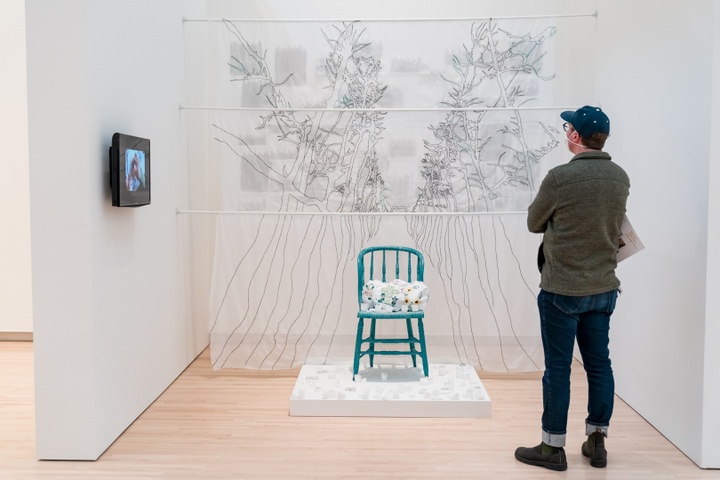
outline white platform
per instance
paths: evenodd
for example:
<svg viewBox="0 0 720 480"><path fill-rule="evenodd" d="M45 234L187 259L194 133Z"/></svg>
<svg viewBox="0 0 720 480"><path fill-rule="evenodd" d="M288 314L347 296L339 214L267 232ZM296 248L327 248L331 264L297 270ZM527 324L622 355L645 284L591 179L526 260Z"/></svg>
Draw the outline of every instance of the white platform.
<svg viewBox="0 0 720 480"><path fill-rule="evenodd" d="M430 364L428 377L423 377L421 369L399 365L377 365L373 368L361 369L356 381L352 380L352 367L348 365L306 365L302 367L290 399L290 416L364 416L387 417L491 417L491 400L473 367L468 365Z"/></svg>

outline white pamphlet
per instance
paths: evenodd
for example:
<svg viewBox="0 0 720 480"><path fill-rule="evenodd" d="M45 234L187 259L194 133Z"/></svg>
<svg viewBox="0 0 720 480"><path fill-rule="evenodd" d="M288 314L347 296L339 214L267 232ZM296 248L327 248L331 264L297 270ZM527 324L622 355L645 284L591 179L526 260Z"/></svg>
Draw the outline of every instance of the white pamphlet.
<svg viewBox="0 0 720 480"><path fill-rule="evenodd" d="M645 248L642 242L627 218L625 215L621 229L621 234L619 238L620 242L620 246L617 253L617 261L620 262Z"/></svg>

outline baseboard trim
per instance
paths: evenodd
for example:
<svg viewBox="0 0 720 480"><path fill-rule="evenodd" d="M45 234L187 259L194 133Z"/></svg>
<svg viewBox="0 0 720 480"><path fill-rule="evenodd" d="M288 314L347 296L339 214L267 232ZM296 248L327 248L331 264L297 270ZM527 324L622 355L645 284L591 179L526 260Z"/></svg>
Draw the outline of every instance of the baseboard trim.
<svg viewBox="0 0 720 480"><path fill-rule="evenodd" d="M33 332L0 332L0 341L28 341L33 342Z"/></svg>

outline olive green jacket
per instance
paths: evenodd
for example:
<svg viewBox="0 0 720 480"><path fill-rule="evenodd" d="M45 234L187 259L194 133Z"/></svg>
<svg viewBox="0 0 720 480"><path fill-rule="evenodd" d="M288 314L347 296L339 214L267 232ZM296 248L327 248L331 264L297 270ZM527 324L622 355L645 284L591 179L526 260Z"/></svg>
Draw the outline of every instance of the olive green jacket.
<svg viewBox="0 0 720 480"><path fill-rule="evenodd" d="M551 169L543 181L536 197L528 209L527 226L532 233L544 233L543 248L545 263L542 269L540 288L548 292L572 296L592 295L617 289L621 284L615 273L619 234L626 209L626 201L629 194L629 178L623 169L611 161L611 156L601 150L576 154L569 163Z"/></svg>

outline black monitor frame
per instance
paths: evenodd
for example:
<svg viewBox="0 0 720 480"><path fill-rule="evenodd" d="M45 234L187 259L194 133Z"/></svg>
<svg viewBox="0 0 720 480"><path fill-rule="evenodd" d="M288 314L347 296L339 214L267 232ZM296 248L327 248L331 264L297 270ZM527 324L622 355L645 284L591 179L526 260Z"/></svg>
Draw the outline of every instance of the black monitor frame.
<svg viewBox="0 0 720 480"><path fill-rule="evenodd" d="M136 207L151 204L151 177L150 140L121 133L115 133L112 138L112 144L109 151L110 173L110 183L112 194L112 205L118 207Z"/></svg>

